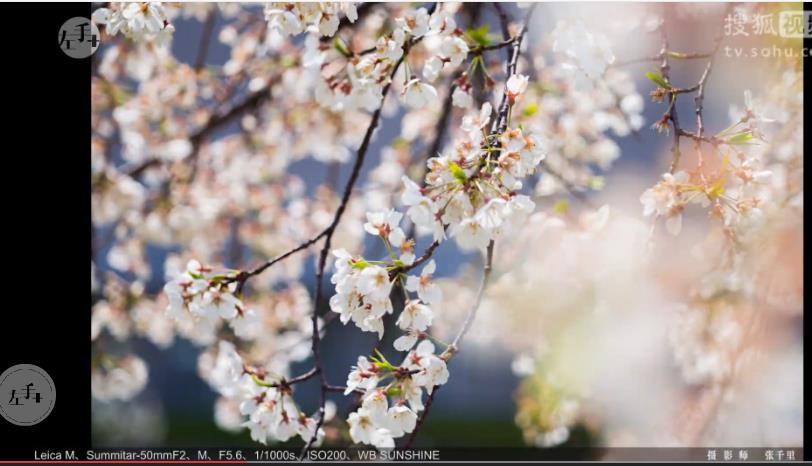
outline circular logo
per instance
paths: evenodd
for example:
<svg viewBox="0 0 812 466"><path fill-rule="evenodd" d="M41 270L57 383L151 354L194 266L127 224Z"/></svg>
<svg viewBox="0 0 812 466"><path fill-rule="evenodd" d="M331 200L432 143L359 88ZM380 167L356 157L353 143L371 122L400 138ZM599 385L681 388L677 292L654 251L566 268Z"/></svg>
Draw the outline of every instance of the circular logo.
<svg viewBox="0 0 812 466"><path fill-rule="evenodd" d="M98 27L90 19L82 17L74 17L67 20L61 27L59 31L59 46L69 57L80 59L88 57L96 51L100 43L100 33Z"/></svg>
<svg viewBox="0 0 812 466"><path fill-rule="evenodd" d="M15 425L26 426L34 425L45 419L51 412L55 403L55 388L53 380L44 370L37 366L29 364L19 364L8 369L0 375L0 414L5 419Z"/></svg>

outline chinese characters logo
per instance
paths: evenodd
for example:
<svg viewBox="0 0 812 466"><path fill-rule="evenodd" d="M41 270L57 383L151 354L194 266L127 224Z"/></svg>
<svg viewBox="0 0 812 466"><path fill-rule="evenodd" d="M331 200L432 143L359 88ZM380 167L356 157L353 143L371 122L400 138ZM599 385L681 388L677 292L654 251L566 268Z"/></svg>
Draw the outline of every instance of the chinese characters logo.
<svg viewBox="0 0 812 466"><path fill-rule="evenodd" d="M7 369L0 377L0 414L5 419L15 425L26 426L34 425L40 422L48 416L52 410L55 402L55 387L52 379L45 371L37 366L29 364L20 364Z"/></svg>
<svg viewBox="0 0 812 466"><path fill-rule="evenodd" d="M97 49L100 43L100 33L97 26L88 18L80 17L74 17L67 20L61 27L59 31L59 47L70 57L79 59L86 58L93 54Z"/></svg>
<svg viewBox="0 0 812 466"><path fill-rule="evenodd" d="M800 10L781 11L778 15L771 13L748 13L742 10L738 10L725 17L725 36L761 36L765 35L778 36L784 38L795 38L812 37L812 12Z"/></svg>

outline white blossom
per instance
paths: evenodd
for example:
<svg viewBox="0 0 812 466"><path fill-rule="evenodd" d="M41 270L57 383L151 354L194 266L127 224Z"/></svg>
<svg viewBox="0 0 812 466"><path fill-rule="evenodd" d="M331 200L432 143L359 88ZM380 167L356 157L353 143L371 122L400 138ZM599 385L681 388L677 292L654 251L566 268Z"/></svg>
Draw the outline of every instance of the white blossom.
<svg viewBox="0 0 812 466"><path fill-rule="evenodd" d="M372 389L377 385L378 381L377 371L371 362L364 356L359 356L357 364L350 373L347 380L346 388L344 394L346 395L357 389L366 390Z"/></svg>
<svg viewBox="0 0 812 466"><path fill-rule="evenodd" d="M405 85L402 95L404 102L408 107L415 109L421 108L427 105L432 101L436 100L438 95L436 89L432 86L422 82L418 79L413 79Z"/></svg>
<svg viewBox="0 0 812 466"><path fill-rule="evenodd" d="M105 25L107 34L113 36L120 32L130 39L136 41L157 39L158 45L165 45L168 39L174 31L174 27L167 20L166 14L161 2L132 2L128 3L113 3L110 8L99 8L93 12L92 18L95 23Z"/></svg>
<svg viewBox="0 0 812 466"><path fill-rule="evenodd" d="M354 443L369 444L373 444L373 439L377 430L367 410L363 408L359 408L358 410L349 414L347 421L349 425L349 431L351 438Z"/></svg>
<svg viewBox="0 0 812 466"><path fill-rule="evenodd" d="M473 104L473 99L470 93L465 91L460 87L456 87L452 94L452 104L457 107L461 108L466 109L470 108Z"/></svg>
<svg viewBox="0 0 812 466"><path fill-rule="evenodd" d="M429 31L429 16L427 10L421 7L420 9L408 11L402 18L396 18L396 24L401 28L413 36L417 38L421 37Z"/></svg>
<svg viewBox="0 0 812 466"><path fill-rule="evenodd" d="M519 74L511 75L506 84L506 93L511 102L515 100L522 94L526 91L529 80L529 76Z"/></svg>
<svg viewBox="0 0 812 466"><path fill-rule="evenodd" d="M432 259L424 266L419 277L411 276L407 278L406 286L407 290L417 293L420 300L430 305L435 306L441 305L442 299L442 291L438 285L431 280L436 269L436 262Z"/></svg>
<svg viewBox="0 0 812 466"><path fill-rule="evenodd" d="M397 321L397 325L404 330L412 329L421 331L425 331L431 324L434 314L430 307L423 304L418 300L413 300L406 304Z"/></svg>
<svg viewBox="0 0 812 466"><path fill-rule="evenodd" d="M442 41L440 47L440 52L444 58L449 59L449 65L453 67L459 66L467 56L469 48L466 42L462 38L452 35L450 36L446 36Z"/></svg>
<svg viewBox="0 0 812 466"><path fill-rule="evenodd" d="M410 408L404 405L397 405L390 408L387 413L386 426L393 437L398 437L402 436L406 433L411 433L416 426L417 416Z"/></svg>

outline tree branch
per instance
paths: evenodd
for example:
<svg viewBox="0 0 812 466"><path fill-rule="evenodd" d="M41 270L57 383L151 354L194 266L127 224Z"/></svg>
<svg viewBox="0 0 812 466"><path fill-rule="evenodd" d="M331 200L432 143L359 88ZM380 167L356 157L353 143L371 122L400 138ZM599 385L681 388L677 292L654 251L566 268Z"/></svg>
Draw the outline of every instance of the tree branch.
<svg viewBox="0 0 812 466"><path fill-rule="evenodd" d="M323 289L322 282L327 259L331 246L332 238L350 199L355 184L358 178L374 132L379 123L382 110L394 78L398 69L407 56L412 46L420 40L414 39L404 46L404 53L395 64L391 73L389 82L384 86L380 104L373 114L369 125L357 153L356 161L344 190L341 201L330 225L323 233L324 243L320 251L316 277L316 289L313 312L311 317L312 327L312 350L315 363L315 368L321 381L319 416L315 430L317 433L324 421L324 413L326 400L327 384L322 367L319 348L320 344L320 335L318 329L318 312L322 299ZM315 434L304 447L301 454L302 458L312 446L316 436Z"/></svg>
<svg viewBox="0 0 812 466"><path fill-rule="evenodd" d="M705 54L681 54L668 51L668 39L664 23L660 28L662 40L662 47L658 56L661 61L660 70L664 80L671 86L669 57L685 59L686 58L708 58L708 62L698 83L688 88L682 88L670 87L666 93L669 104L668 109L662 118L670 120L673 130L672 157L669 172L674 173L678 167L681 154L680 147L680 137L687 137L695 141L697 150L699 150L699 144L705 142L716 146L720 142L714 138L704 138L704 124L702 115L705 91L705 86L713 65L715 56L719 49L724 36L722 27L715 38L712 52ZM689 93L698 92L694 99L697 128L695 133L686 132L680 125L677 109L677 99L679 94ZM663 18L667 17L666 13L668 7L664 5ZM729 11L729 6L725 14Z"/></svg>
<svg viewBox="0 0 812 466"><path fill-rule="evenodd" d="M462 326L452 341L441 356L447 363L459 350L460 344L474 322L475 318L491 276L494 244L492 239L487 248L483 268L483 274L477 294L474 303L469 309L467 313ZM418 419L414 429L402 449L409 449L414 442L429 413L429 410L441 386L435 386L426 403L422 414Z"/></svg>
<svg viewBox="0 0 812 466"><path fill-rule="evenodd" d="M277 74L268 85L259 90L248 95L246 98L222 112L214 115L208 120L206 124L190 136L189 140L192 145L192 151L186 158L193 161L196 157L203 142L215 132L244 114L245 113L258 107L271 97L271 87L276 84L280 78ZM123 170L129 177L137 177L148 168L165 162L162 158L153 157L133 167Z"/></svg>
<svg viewBox="0 0 812 466"><path fill-rule="evenodd" d="M537 5L533 3L530 7L524 21L522 28L517 36L511 43L511 49L508 54L508 62L506 68L506 80L516 72L521 47L523 40L528 28L529 22ZM507 93L503 93L498 113L498 117L494 122L492 129L492 134L500 134L506 130L508 122L508 111L510 107L508 102ZM497 2L495 6L499 12L503 35L506 41L510 39L509 29L506 16Z"/></svg>
<svg viewBox="0 0 812 466"><path fill-rule="evenodd" d="M493 259L494 241L491 240L486 249L481 282L473 305L469 308L462 325L455 337L440 357L447 362L459 351L459 347L474 322L475 318L491 276ZM529 23L536 5L530 7L525 17L522 29L513 42L506 66L506 80L515 73L520 53L521 45ZM498 115L494 122L489 140L496 137L507 128L507 121L510 106L505 92L503 96ZM404 445L404 449L409 449L417 437L421 428L424 424L434 399L440 387L435 386L428 398L422 414L418 419L415 428ZM499 13L502 24L503 35L507 41L509 35L508 18L498 4L493 4Z"/></svg>
<svg viewBox="0 0 812 466"><path fill-rule="evenodd" d="M271 89L279 80L282 76L276 75L268 85L257 91L248 95L243 101L220 113L213 115L205 125L189 137L192 147L192 153L186 158L194 160L203 142L214 132L243 114L247 111L256 108L271 97ZM201 69L204 63L210 41L206 38L211 35L213 26L216 21L216 11L212 11L207 18L201 38L201 44L205 42L205 46L201 45L195 62L195 69ZM131 177L137 177L147 169L165 162L162 158L154 157L129 168L123 168L122 171ZM357 8L358 17L356 24L362 21L378 4L377 2L366 2ZM339 31L351 26L345 16L340 22ZM192 170L191 178L196 174L196 170Z"/></svg>

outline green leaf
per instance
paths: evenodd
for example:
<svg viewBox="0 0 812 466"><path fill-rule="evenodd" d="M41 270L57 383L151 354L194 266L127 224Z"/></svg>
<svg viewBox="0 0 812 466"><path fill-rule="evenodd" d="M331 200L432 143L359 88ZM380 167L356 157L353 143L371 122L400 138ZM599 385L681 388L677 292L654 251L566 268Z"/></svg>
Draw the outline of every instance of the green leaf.
<svg viewBox="0 0 812 466"><path fill-rule="evenodd" d="M366 268L369 264L364 259L360 259L356 261L354 261L350 260L349 262L352 267L358 269L362 269Z"/></svg>
<svg viewBox="0 0 812 466"><path fill-rule="evenodd" d="M530 103L522 111L523 115L528 117L533 115L537 113L538 111L538 105L535 103Z"/></svg>
<svg viewBox="0 0 812 466"><path fill-rule="evenodd" d="M671 87L665 80L659 72L646 72L645 76L660 87L666 89L670 89Z"/></svg>
<svg viewBox="0 0 812 466"><path fill-rule="evenodd" d="M726 142L733 145L740 145L751 144L754 139L754 137L751 130L747 130L734 134L729 137Z"/></svg>
<svg viewBox="0 0 812 466"><path fill-rule="evenodd" d="M452 161L449 161L448 165L451 172L455 179L461 183L465 183L467 181L467 177L463 169L459 165Z"/></svg>
<svg viewBox="0 0 812 466"><path fill-rule="evenodd" d="M376 348L375 347L375 352L378 356L379 360L372 359L376 361L379 366L389 370L394 370L396 369L392 364L388 362L381 352Z"/></svg>
<svg viewBox="0 0 812 466"><path fill-rule="evenodd" d="M491 45L491 40L488 38L489 26L487 23L477 28L470 28L465 32L474 42L481 46L485 47Z"/></svg>
<svg viewBox="0 0 812 466"><path fill-rule="evenodd" d="M347 57L351 56L350 52L349 51L346 46L346 45L340 37L336 36L333 42L334 47L343 55Z"/></svg>

